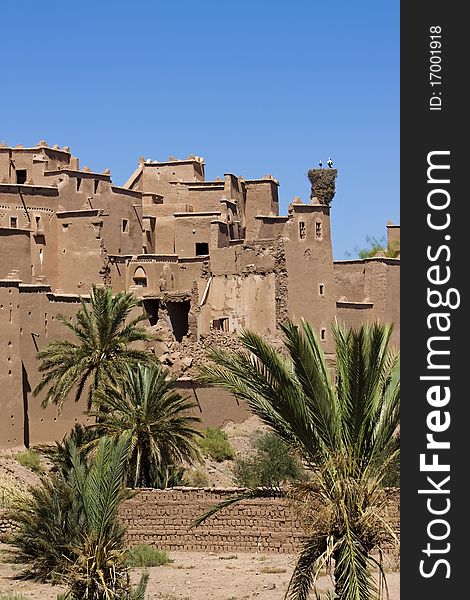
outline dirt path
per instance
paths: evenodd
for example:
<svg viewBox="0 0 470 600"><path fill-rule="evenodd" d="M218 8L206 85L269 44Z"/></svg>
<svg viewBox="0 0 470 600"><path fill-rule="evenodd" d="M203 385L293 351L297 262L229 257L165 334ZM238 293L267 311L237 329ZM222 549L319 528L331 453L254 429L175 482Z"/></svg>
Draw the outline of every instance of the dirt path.
<svg viewBox="0 0 470 600"><path fill-rule="evenodd" d="M294 565L295 555L257 555L246 553L240 553L236 555L207 553L175 552L171 554L173 562L166 566L149 568L150 576L147 592L147 600L250 600L254 598L261 600L281 600L286 589ZM10 591L21 592L30 600L56 600L57 594L65 590L56 586L45 585L16 579L19 573L18 566L2 563L0 567L0 592ZM399 573L389 573L388 580L391 600L399 600ZM319 582L322 592L332 588L330 579L323 576ZM132 581L138 580L141 569L133 569Z"/></svg>

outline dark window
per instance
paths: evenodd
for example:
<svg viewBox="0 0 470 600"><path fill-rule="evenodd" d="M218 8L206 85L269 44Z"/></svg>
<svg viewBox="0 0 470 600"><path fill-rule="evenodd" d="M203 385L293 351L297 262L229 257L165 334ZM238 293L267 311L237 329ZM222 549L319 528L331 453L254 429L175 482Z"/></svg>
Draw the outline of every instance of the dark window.
<svg viewBox="0 0 470 600"><path fill-rule="evenodd" d="M122 219L122 232L128 232L129 228L129 223L128 219Z"/></svg>
<svg viewBox="0 0 470 600"><path fill-rule="evenodd" d="M99 180L94 180L94 193L96 194L98 191L99 184Z"/></svg>
<svg viewBox="0 0 470 600"><path fill-rule="evenodd" d="M305 222L300 221L299 224L299 238L301 239L305 239L306 237L306 229Z"/></svg>
<svg viewBox="0 0 470 600"><path fill-rule="evenodd" d="M324 284L319 284L319 294L320 296L324 296Z"/></svg>
<svg viewBox="0 0 470 600"><path fill-rule="evenodd" d="M17 217L12 217L14 216L10 217L10 227L13 228L17 228L18 224L18 220Z"/></svg>
<svg viewBox="0 0 470 600"><path fill-rule="evenodd" d="M322 236L322 226L321 222L316 222L315 226L315 230L316 238L321 238Z"/></svg>
<svg viewBox="0 0 470 600"><path fill-rule="evenodd" d="M326 338L326 329L324 328L323 327L320 331L320 337L323 342Z"/></svg>
<svg viewBox="0 0 470 600"><path fill-rule="evenodd" d="M196 256L208 255L209 253L209 244L207 243L196 243L195 246L196 252Z"/></svg>
<svg viewBox="0 0 470 600"><path fill-rule="evenodd" d="M26 182L27 176L27 170L25 169L19 169L21 170L16 170L16 176L17 184L23 184Z"/></svg>
<svg viewBox="0 0 470 600"><path fill-rule="evenodd" d="M76 181L76 190L79 191L80 189L82 179L81 178L77 178Z"/></svg>
<svg viewBox="0 0 470 600"><path fill-rule="evenodd" d="M220 317L222 318L212 320L212 328L215 330L223 331L225 332L229 332L229 318L227 317Z"/></svg>
<svg viewBox="0 0 470 600"><path fill-rule="evenodd" d="M41 217L39 216L35 216L36 227L39 228L40 228L41 222Z"/></svg>

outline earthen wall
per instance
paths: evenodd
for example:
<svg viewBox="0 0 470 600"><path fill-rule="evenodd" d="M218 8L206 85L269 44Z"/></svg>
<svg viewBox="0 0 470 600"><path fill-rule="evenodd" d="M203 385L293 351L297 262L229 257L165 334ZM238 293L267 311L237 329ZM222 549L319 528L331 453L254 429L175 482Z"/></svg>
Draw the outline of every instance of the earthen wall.
<svg viewBox="0 0 470 600"><path fill-rule="evenodd" d="M190 525L199 516L216 504L242 491L238 489L218 489L174 488L162 491L145 489L141 491L133 498L124 502L120 510L121 521L128 527L126 536L129 545L147 544L171 551L190 551L282 553L291 553L299 551L305 538L305 531L302 527L302 523L294 508L287 500L271 498L246 500L221 510L199 527L191 529ZM385 511L395 533L399 536L399 490L390 490L388 494L389 498Z"/></svg>

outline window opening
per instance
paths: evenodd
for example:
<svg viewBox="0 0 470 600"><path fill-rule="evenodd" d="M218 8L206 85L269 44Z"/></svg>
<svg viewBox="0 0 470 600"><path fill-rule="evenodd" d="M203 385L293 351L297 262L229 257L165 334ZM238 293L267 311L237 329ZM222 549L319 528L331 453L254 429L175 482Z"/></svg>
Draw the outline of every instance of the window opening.
<svg viewBox="0 0 470 600"><path fill-rule="evenodd" d="M145 272L143 268L142 267L138 267L135 272L133 277L134 285L138 286L139 287L147 287L147 277Z"/></svg>
<svg viewBox="0 0 470 600"><path fill-rule="evenodd" d="M23 184L26 182L27 178L27 170L25 169L18 169L20 170L16 170L16 178L17 184Z"/></svg>
<svg viewBox="0 0 470 600"><path fill-rule="evenodd" d="M222 318L214 319L212 321L212 329L225 332L229 332L229 318L227 317L220 317Z"/></svg>
<svg viewBox="0 0 470 600"><path fill-rule="evenodd" d="M195 246L196 256L201 256L210 254L209 253L209 244L204 242L205 243L196 243Z"/></svg>

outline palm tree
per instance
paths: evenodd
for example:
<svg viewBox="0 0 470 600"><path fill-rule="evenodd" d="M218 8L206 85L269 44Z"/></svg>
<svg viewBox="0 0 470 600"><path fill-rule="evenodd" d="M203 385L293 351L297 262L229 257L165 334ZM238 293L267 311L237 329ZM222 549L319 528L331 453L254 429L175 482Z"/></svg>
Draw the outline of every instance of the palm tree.
<svg viewBox="0 0 470 600"><path fill-rule="evenodd" d="M134 342L151 340L148 332L138 324L145 319L145 315L141 315L128 320L131 311L138 305L139 301L131 292L120 292L113 296L112 289L93 286L90 295L90 304L80 297L81 309L76 313L75 322L71 322L63 316L59 316L60 321L74 334L75 341L62 340L50 342L38 354L38 358L41 362L39 370L43 375L33 394L38 395L43 389L48 388L41 405L45 407L52 403L58 405L59 413L69 393L76 386L75 401L79 400L87 383L89 384L88 401L88 409L92 406L95 394L105 381L116 381L128 363L137 362L150 363L156 360L153 354L147 351L137 350L129 346Z"/></svg>
<svg viewBox="0 0 470 600"><path fill-rule="evenodd" d="M197 405L182 396L174 389L175 381L161 365L145 365L136 364L128 366L118 385L108 384L96 394L98 410L88 413L98 418L96 424L92 426L99 435L107 435L116 438L126 431L131 437L128 466L128 484L133 487L167 487L172 476L178 476L178 465L185 461L189 462L201 458L195 437L202 435L192 427L201 419L188 413Z"/></svg>
<svg viewBox="0 0 470 600"><path fill-rule="evenodd" d="M19 559L28 564L27 574L42 581L50 579L64 581L69 587L68 596L73 600L132 600L144 597L146 577L142 579L137 589L133 593L130 587L124 534L126 529L118 522L118 509L121 502L128 494L123 485L123 481L131 436L125 434L115 441L105 437L100 439L94 453L86 458L71 439L67 447L68 459L63 463L68 465L59 474L42 478L40 486L32 488L30 498L16 503L9 514L19 528L12 541Z"/></svg>
<svg viewBox="0 0 470 600"><path fill-rule="evenodd" d="M198 525L221 508L244 498L275 495L286 496L296 501L307 521L307 536L292 576L286 597L293 600L306 600L321 568L334 559L335 592L340 600L368 600L380 593L370 571L375 562L370 553L383 542L395 538L384 516L386 494L381 484L391 464L395 462L399 454L399 442L396 434L399 422L399 354L388 347L391 330L389 325L364 325L358 330L347 330L337 325L333 329L336 346L336 378L331 377L321 345L310 325L303 320L300 327L291 322L282 327L287 355L278 352L254 333L245 332L240 336L244 349L236 352L214 350L211 355L213 363L202 367L200 379L230 391L240 398L292 448L298 452L310 472L309 481L290 484L287 488L251 490L233 497L202 515L193 525Z"/></svg>

